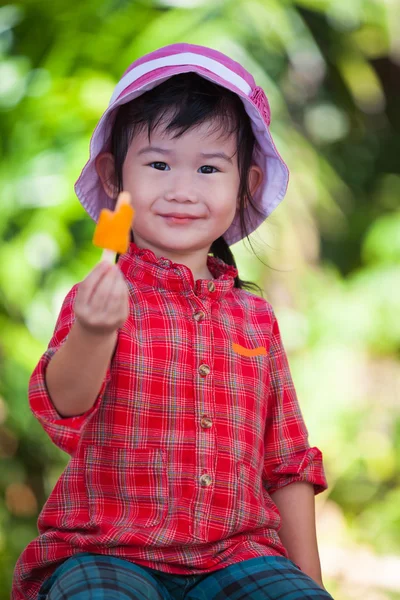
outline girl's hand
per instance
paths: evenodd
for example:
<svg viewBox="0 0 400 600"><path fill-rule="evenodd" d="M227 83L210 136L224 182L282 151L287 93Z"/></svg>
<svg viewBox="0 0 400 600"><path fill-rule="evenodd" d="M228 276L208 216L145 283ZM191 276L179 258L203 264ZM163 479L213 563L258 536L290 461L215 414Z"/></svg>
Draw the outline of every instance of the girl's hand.
<svg viewBox="0 0 400 600"><path fill-rule="evenodd" d="M128 288L122 274L117 265L111 265L101 261L80 284L74 304L74 310L77 321L83 330L89 333L97 335L108 335L114 332L123 325L129 315L129 297Z"/></svg>

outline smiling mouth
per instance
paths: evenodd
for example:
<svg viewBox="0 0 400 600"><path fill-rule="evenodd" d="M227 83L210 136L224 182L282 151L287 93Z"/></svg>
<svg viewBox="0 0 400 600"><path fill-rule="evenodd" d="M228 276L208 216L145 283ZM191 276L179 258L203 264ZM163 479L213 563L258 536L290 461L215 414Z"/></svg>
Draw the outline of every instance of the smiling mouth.
<svg viewBox="0 0 400 600"><path fill-rule="evenodd" d="M182 224L191 222L196 220L200 217L176 216L160 215L169 222L174 223L178 223Z"/></svg>

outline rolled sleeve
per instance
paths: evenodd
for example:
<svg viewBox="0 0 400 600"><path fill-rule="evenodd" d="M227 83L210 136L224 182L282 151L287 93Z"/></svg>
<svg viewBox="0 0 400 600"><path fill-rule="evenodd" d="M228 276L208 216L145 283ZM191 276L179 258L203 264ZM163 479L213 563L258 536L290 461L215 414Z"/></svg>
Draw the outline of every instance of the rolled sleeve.
<svg viewBox="0 0 400 600"><path fill-rule="evenodd" d="M308 440L308 432L301 411L292 379L288 361L281 337L278 322L273 312L272 330L269 357L270 381L270 391L268 397L268 415L265 432L263 481L266 489L270 494L278 489L295 482L307 482L313 485L315 494L320 493L328 488L324 470L321 450L315 447L310 447Z"/></svg>
<svg viewBox="0 0 400 600"><path fill-rule="evenodd" d="M58 413L49 394L45 379L46 371L51 359L58 349L63 345L74 322L74 315L73 306L77 291L77 286L74 286L64 300L55 328L53 336L46 351L40 359L30 378L28 390L28 398L31 411L54 443L61 449L72 456L77 447L82 431L99 407L105 389L111 377L110 367L108 368L99 393L93 406L83 414L71 417L64 417Z"/></svg>

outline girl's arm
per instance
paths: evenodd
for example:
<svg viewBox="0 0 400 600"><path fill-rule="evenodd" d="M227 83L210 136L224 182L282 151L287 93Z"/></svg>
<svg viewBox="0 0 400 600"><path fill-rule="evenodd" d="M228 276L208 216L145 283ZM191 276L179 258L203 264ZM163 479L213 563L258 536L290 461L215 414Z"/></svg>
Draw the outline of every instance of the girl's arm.
<svg viewBox="0 0 400 600"><path fill-rule="evenodd" d="M48 365L45 378L49 394L58 413L63 417L77 416L86 412L93 406L102 384L115 347L117 336L116 331L104 336L87 333L76 320L65 343L54 355Z"/></svg>
<svg viewBox="0 0 400 600"><path fill-rule="evenodd" d="M105 376L115 348L117 337L117 329L123 325L129 313L129 294L124 278L117 266L99 263L79 286L74 305L75 320L66 340L53 356L48 365L45 376L47 389L55 408L62 417L68 417L80 415L88 411L94 405Z"/></svg>
<svg viewBox="0 0 400 600"><path fill-rule="evenodd" d="M281 516L281 528L278 533L291 559L300 569L314 580L323 588L321 569L317 543L315 516L315 507L314 486L306 482L295 482L271 492L271 497L278 508Z"/></svg>

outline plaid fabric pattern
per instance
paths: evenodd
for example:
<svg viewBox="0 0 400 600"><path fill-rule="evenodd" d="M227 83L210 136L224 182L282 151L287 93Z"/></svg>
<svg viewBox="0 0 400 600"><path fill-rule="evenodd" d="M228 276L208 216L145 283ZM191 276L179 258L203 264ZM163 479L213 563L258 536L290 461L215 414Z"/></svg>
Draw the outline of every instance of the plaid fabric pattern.
<svg viewBox="0 0 400 600"><path fill-rule="evenodd" d="M118 261L130 289L131 309L129 318L119 332L118 344L96 402L86 414L64 419L56 411L45 386L45 371L52 356L65 341L74 320L75 285L64 301L49 347L40 360L30 380L29 399L31 409L54 443L72 456L42 510L38 520L39 536L26 547L16 564L13 587L13 600L34 600L42 583L64 559L83 551L115 556L174 574L202 574L260 555L287 555L278 535L280 515L270 496L277 489L298 480L314 484L316 494L326 488L321 451L308 445L308 435L299 407L276 317L268 301L233 286L237 270L210 256L207 264L215 280L194 280L191 270L131 244L129 251ZM238 345L250 352L237 352ZM262 347L266 352L251 352Z"/></svg>
<svg viewBox="0 0 400 600"><path fill-rule="evenodd" d="M314 600L332 600L331 596L300 570L287 558L279 557L261 557L244 561L206 575L191 575L185 576L168 574L136 565L117 558L86 553L76 556L63 563L42 587L37 600L106 600L111 597L115 600L281 600L294 600L310 598Z"/></svg>

